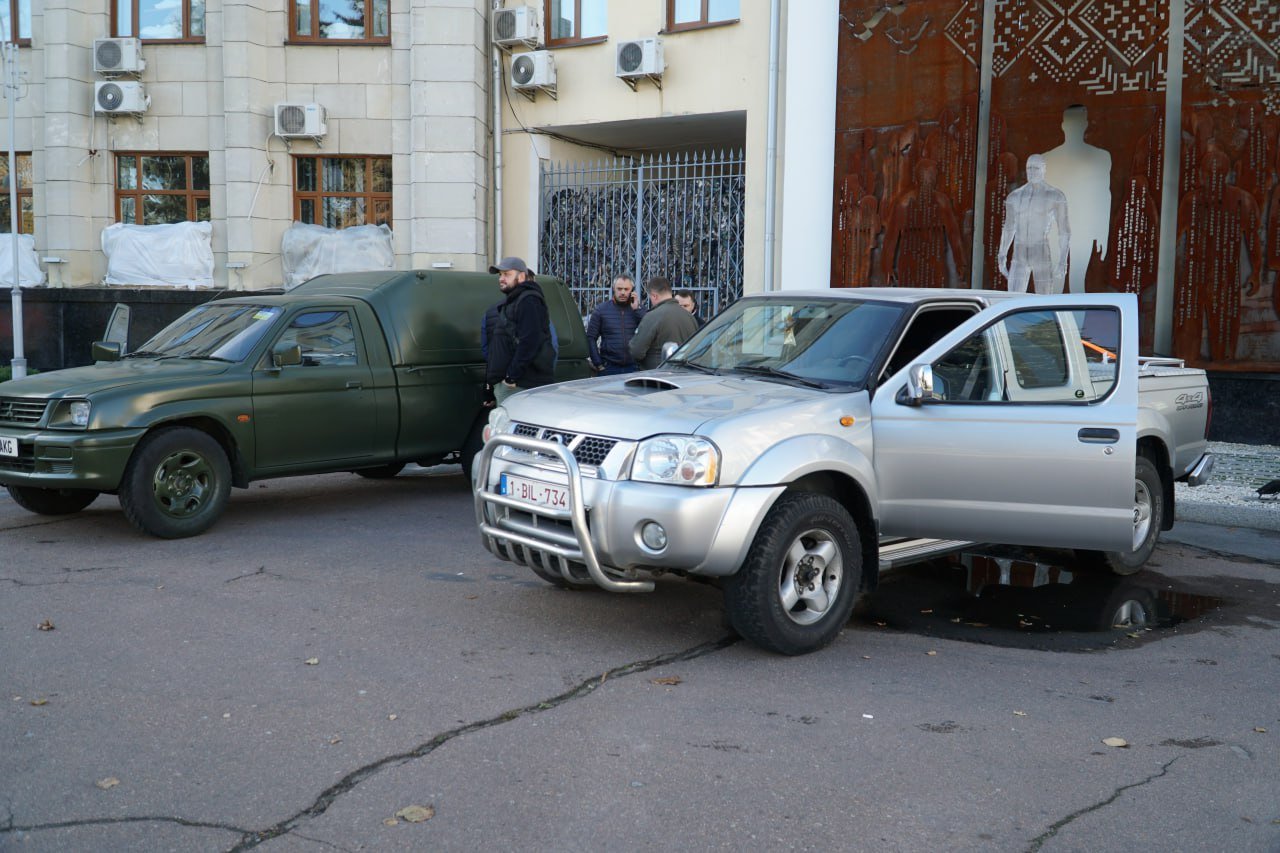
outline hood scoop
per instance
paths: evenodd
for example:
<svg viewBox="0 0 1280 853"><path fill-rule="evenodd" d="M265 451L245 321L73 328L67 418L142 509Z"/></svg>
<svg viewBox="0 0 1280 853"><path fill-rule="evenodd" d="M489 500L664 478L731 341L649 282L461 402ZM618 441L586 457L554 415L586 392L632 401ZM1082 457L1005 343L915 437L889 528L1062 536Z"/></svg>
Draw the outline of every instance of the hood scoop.
<svg viewBox="0 0 1280 853"><path fill-rule="evenodd" d="M625 381L624 387L638 392L651 392L679 390L681 386L666 379L649 376L644 376L631 379Z"/></svg>

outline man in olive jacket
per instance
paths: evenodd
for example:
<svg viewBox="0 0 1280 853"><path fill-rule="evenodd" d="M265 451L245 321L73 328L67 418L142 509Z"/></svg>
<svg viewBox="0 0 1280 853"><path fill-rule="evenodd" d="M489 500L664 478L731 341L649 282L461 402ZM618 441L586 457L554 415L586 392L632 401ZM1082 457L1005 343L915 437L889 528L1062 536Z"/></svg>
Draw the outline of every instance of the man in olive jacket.
<svg viewBox="0 0 1280 853"><path fill-rule="evenodd" d="M667 342L682 344L697 332L698 326L696 319L672 298L672 285L666 277L653 277L644 284L650 300L650 308L642 320L629 344L629 352L641 369L651 369L658 366L663 360L662 347Z"/></svg>

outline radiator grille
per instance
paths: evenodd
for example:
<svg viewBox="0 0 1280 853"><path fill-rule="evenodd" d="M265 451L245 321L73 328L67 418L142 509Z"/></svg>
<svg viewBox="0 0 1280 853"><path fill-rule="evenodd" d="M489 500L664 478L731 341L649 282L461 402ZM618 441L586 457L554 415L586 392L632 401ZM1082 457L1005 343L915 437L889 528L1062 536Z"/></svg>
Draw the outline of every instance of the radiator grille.
<svg viewBox="0 0 1280 853"><path fill-rule="evenodd" d="M37 424L42 419L47 404L47 400L15 397L0 397L0 423L6 423L27 426Z"/></svg>

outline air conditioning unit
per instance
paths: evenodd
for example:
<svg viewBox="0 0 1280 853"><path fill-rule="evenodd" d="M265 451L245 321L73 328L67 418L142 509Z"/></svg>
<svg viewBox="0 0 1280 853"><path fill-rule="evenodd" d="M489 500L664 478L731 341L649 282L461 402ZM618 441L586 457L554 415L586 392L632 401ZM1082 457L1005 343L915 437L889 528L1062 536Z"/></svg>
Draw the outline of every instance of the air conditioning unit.
<svg viewBox="0 0 1280 853"><path fill-rule="evenodd" d="M661 89L660 79L665 67L662 42L658 37L620 42L617 46L615 75L634 89L636 80L644 78L652 79Z"/></svg>
<svg viewBox="0 0 1280 853"><path fill-rule="evenodd" d="M317 138L326 135L327 131L325 107L317 103L276 103L275 108L275 135L286 138L303 137Z"/></svg>
<svg viewBox="0 0 1280 853"><path fill-rule="evenodd" d="M529 6L520 6L512 8L496 10L493 19L493 43L501 47L520 45L535 46L538 40L540 27L540 17L536 9Z"/></svg>
<svg viewBox="0 0 1280 853"><path fill-rule="evenodd" d="M104 75L135 74L143 72L146 65L141 53L141 41L136 38L104 38L95 40L93 45L94 65L95 72Z"/></svg>
<svg viewBox="0 0 1280 853"><path fill-rule="evenodd" d="M512 88L523 93L531 99L538 90L545 91L554 98L556 87L556 71L554 57L550 51L540 50L518 54L512 61L510 76Z"/></svg>
<svg viewBox="0 0 1280 853"><path fill-rule="evenodd" d="M129 113L136 114L145 112L149 107L150 99L141 83L134 81L113 81L96 81L95 86L94 109L95 113L110 114Z"/></svg>

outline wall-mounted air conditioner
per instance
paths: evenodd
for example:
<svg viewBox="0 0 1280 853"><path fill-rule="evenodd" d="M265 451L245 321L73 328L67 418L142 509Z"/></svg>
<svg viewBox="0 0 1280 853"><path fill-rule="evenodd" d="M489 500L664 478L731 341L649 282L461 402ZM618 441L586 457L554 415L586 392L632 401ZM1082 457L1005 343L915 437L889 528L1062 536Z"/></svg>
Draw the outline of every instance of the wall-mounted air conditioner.
<svg viewBox="0 0 1280 853"><path fill-rule="evenodd" d="M95 40L93 44L94 68L96 73L104 75L134 74L141 73L145 68L146 63L141 54L141 41L135 38L104 38Z"/></svg>
<svg viewBox="0 0 1280 853"><path fill-rule="evenodd" d="M325 107L317 103L276 103L275 108L275 135L286 138L304 137L317 138L326 135L327 131Z"/></svg>
<svg viewBox="0 0 1280 853"><path fill-rule="evenodd" d="M620 42L617 46L615 74L634 90L638 79L650 79L661 89L661 76L665 68L662 41L658 37Z"/></svg>
<svg viewBox="0 0 1280 853"><path fill-rule="evenodd" d="M94 112L101 114L141 114L149 108L150 99L141 83L134 81L116 81L100 81L95 83Z"/></svg>
<svg viewBox="0 0 1280 853"><path fill-rule="evenodd" d="M494 44L504 48L521 45L532 47L536 46L539 37L540 25L540 15L532 6L519 6L511 8L496 10L494 14L492 36Z"/></svg>
<svg viewBox="0 0 1280 853"><path fill-rule="evenodd" d="M550 51L540 50L518 54L512 60L510 76L512 88L533 99L537 91L547 92L554 100L556 96L556 71L554 57Z"/></svg>

